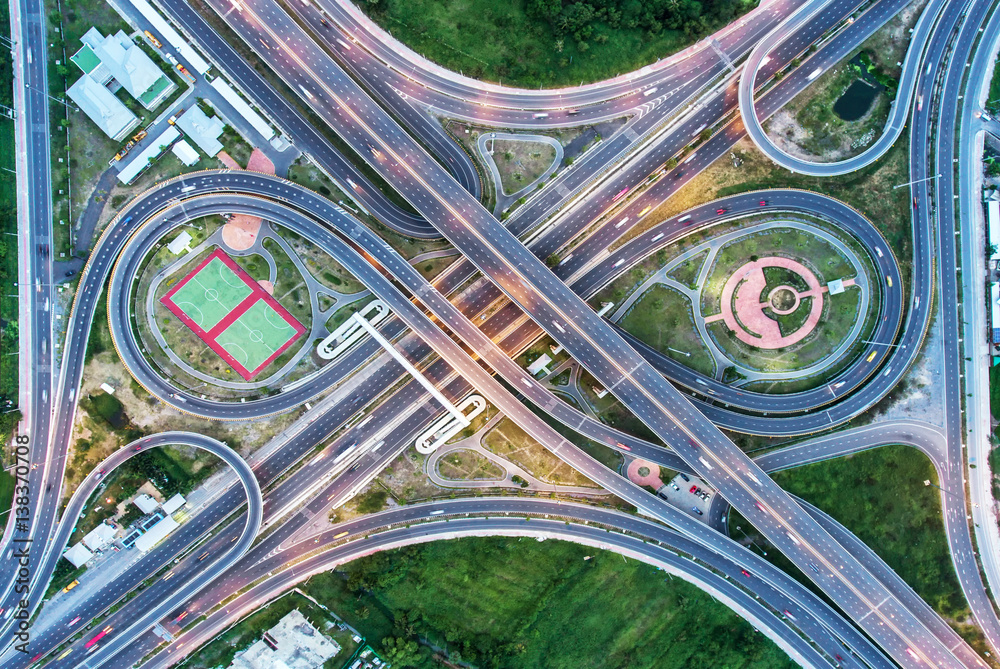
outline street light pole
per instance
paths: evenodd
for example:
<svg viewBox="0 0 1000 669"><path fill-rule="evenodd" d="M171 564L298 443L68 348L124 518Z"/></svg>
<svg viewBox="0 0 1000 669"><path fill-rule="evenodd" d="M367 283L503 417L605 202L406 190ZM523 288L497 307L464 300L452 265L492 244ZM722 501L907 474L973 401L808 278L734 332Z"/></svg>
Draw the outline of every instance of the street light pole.
<svg viewBox="0 0 1000 669"><path fill-rule="evenodd" d="M883 342L872 340L861 340L861 343L876 345L884 345L890 348L897 347L906 348L906 344L891 344Z"/></svg>
<svg viewBox="0 0 1000 669"><path fill-rule="evenodd" d="M905 183L897 185L893 187L894 190L900 188L925 181L933 180L941 177L943 175L939 173L939 174L932 176L920 179L915 180Z"/></svg>
<svg viewBox="0 0 1000 669"><path fill-rule="evenodd" d="M924 480L924 486L931 486L936 488L947 494L948 494L960 499L964 499L962 497L956 494L945 489L938 485L933 483L929 480Z"/></svg>

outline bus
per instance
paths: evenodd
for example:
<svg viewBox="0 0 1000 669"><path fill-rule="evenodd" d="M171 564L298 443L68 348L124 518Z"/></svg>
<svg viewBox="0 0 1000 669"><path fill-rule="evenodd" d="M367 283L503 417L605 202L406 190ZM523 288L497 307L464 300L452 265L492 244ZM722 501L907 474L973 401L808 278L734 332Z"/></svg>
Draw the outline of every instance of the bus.
<svg viewBox="0 0 1000 669"><path fill-rule="evenodd" d="M113 628L109 626L105 628L100 632L85 643L84 648L89 649L96 645L101 639L111 632Z"/></svg>
<svg viewBox="0 0 1000 669"><path fill-rule="evenodd" d="M350 531L344 531L332 537L336 540L337 539L338 539L342 538L348 535Z"/></svg>
<svg viewBox="0 0 1000 669"><path fill-rule="evenodd" d="M620 199L629 191L629 187L625 187L620 191L612 198L612 202L614 202Z"/></svg>
<svg viewBox="0 0 1000 669"><path fill-rule="evenodd" d="M79 581L78 580L74 580L69 584L63 588L63 592L68 592L79 585Z"/></svg>

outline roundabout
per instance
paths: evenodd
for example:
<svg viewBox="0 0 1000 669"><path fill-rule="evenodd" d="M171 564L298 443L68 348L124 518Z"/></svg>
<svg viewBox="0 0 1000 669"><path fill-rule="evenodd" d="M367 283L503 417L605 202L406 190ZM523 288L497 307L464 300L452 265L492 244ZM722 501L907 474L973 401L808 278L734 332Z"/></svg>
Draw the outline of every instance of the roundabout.
<svg viewBox="0 0 1000 669"><path fill-rule="evenodd" d="M669 259L633 290L611 316L611 320L658 353L727 385L770 393L798 392L826 382L865 352L859 341L874 329L880 309L881 291L871 292L874 259L856 240L812 219L786 215L761 221L751 219L710 229L708 237ZM701 379L697 382L710 396L718 391Z"/></svg>

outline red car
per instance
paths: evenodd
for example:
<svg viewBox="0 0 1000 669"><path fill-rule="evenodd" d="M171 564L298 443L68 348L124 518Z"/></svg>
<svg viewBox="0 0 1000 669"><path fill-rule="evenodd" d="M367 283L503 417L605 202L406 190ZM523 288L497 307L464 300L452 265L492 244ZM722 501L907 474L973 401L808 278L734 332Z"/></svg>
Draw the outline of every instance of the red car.
<svg viewBox="0 0 1000 669"><path fill-rule="evenodd" d="M616 442L618 448L628 451L631 451L632 449L626 445L620 442Z"/></svg>
<svg viewBox="0 0 1000 669"><path fill-rule="evenodd" d="M759 202L759 206L765 206L767 205L767 201L766 200L762 200L760 201Z"/></svg>
<svg viewBox="0 0 1000 669"><path fill-rule="evenodd" d="M749 572L744 569L741 569L742 576L749 577L752 575Z"/></svg>
<svg viewBox="0 0 1000 669"><path fill-rule="evenodd" d="M727 209L723 208L719 208L716 213L718 214L716 215L721 215L727 212Z"/></svg>
<svg viewBox="0 0 1000 669"><path fill-rule="evenodd" d="M696 485L692 485L689 491L692 494L696 492L698 488L697 487Z"/></svg>
<svg viewBox="0 0 1000 669"><path fill-rule="evenodd" d="M141 445L136 445L133 450L136 452L140 451L142 447Z"/></svg>

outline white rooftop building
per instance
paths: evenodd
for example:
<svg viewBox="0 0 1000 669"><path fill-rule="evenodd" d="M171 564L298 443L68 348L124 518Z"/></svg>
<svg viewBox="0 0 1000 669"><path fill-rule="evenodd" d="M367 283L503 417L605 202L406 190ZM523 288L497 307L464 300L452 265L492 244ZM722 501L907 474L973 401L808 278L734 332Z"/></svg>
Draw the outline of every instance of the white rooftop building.
<svg viewBox="0 0 1000 669"><path fill-rule="evenodd" d="M339 653L341 646L321 633L296 608L287 614L274 626L264 633L264 637L236 656L230 665L230 669L311 669L322 667L326 661Z"/></svg>
<svg viewBox="0 0 1000 669"><path fill-rule="evenodd" d="M98 66L88 71L88 75L103 85L114 79L133 97L148 109L154 108L176 89L176 84L166 77L147 54L121 29L113 35L104 36L93 26L81 39L86 50L87 47L100 62Z"/></svg>
<svg viewBox="0 0 1000 669"><path fill-rule="evenodd" d="M995 249L990 257L990 265L996 267L1000 262L1000 201L990 199L987 203L987 212L988 234L989 244Z"/></svg>
<svg viewBox="0 0 1000 669"><path fill-rule="evenodd" d="M82 542L79 542L68 549L63 555L74 567L78 568L84 565L93 557L93 553L84 546Z"/></svg>
<svg viewBox="0 0 1000 669"><path fill-rule="evenodd" d="M198 162L200 158L196 150L185 140L181 139L170 148L180 161L187 166L192 166Z"/></svg>
<svg viewBox="0 0 1000 669"><path fill-rule="evenodd" d="M214 157L224 147L218 139L225 129L225 124L216 116L210 117L198 106L194 105L176 119L176 125L210 157Z"/></svg>
<svg viewBox="0 0 1000 669"><path fill-rule="evenodd" d="M168 500L162 504L162 509L168 516L184 506L186 502L185 498L180 494L176 494Z"/></svg>
<svg viewBox="0 0 1000 669"><path fill-rule="evenodd" d="M189 245L192 240L192 236L186 231L182 231L178 236L167 245L168 250L174 255L178 255L183 252L189 250Z"/></svg>
<svg viewBox="0 0 1000 669"><path fill-rule="evenodd" d="M543 354L527 367L527 372L533 376L537 376L539 372L543 371L547 374L547 370L546 366L551 362L552 358L547 354Z"/></svg>
<svg viewBox="0 0 1000 669"><path fill-rule="evenodd" d="M91 551L96 551L101 549L108 545L114 538L116 533L116 529L105 523L101 523L84 537L82 541Z"/></svg>
<svg viewBox="0 0 1000 669"><path fill-rule="evenodd" d="M134 498L133 503L145 514L151 513L157 509L159 505L158 502L147 494L142 494Z"/></svg>
<svg viewBox="0 0 1000 669"><path fill-rule="evenodd" d="M172 517L168 516L158 522L136 540L134 545L143 553L146 553L178 527L179 525Z"/></svg>
<svg viewBox="0 0 1000 669"><path fill-rule="evenodd" d="M85 74L67 90L67 94L86 115L108 136L117 141L122 140L141 121L115 95L104 86Z"/></svg>
<svg viewBox="0 0 1000 669"><path fill-rule="evenodd" d="M275 132L267 122L230 86L220 77L216 77L210 84L265 140L269 140L274 136Z"/></svg>

